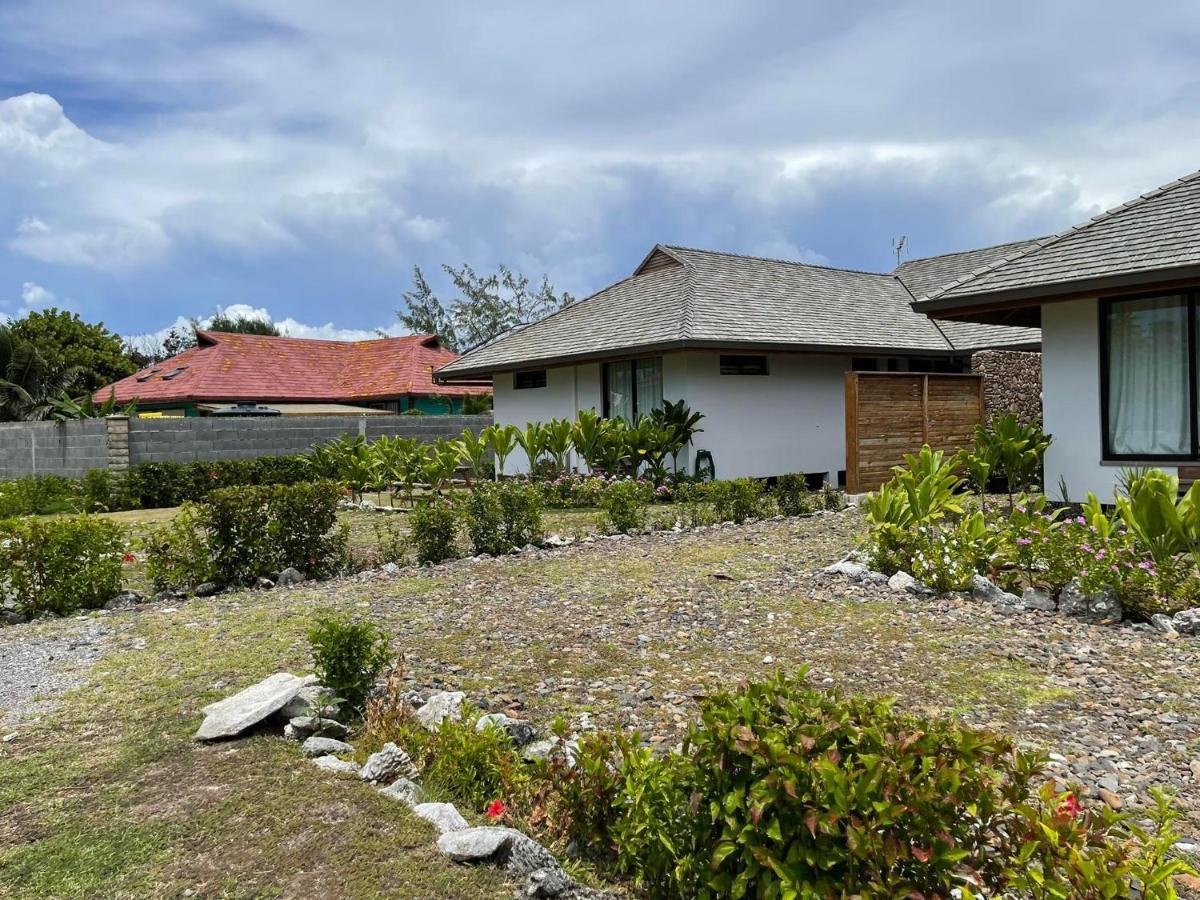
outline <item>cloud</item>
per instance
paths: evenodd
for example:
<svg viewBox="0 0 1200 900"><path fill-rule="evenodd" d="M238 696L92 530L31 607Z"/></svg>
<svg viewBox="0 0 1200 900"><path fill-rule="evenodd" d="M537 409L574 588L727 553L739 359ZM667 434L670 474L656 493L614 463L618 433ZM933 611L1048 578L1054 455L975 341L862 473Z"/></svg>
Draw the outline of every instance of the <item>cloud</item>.
<svg viewBox="0 0 1200 900"><path fill-rule="evenodd" d="M27 309L44 308L53 305L57 299L55 294L37 283L31 281L23 282L21 296L22 303Z"/></svg>
<svg viewBox="0 0 1200 900"><path fill-rule="evenodd" d="M1200 79L1200 16L1191 4L1169 0L1130 19L1117 0L980 8L933 3L831 6L767 0L748 11L669 0L651 7L623 0L596 9L537 1L519 8L415 6L400 17L392 4L364 0L351 18L328 6L236 0L216 6L168 0L122 4L118 12L84 0L0 5L0 84L18 86L0 105L0 275L15 284L32 274L129 333L217 303L270 306L296 329L361 333L390 318L415 263L438 281L438 263L509 264L582 296L627 273L656 240L864 268L887 268L893 239L907 233L915 253L939 252L1056 230L1194 168L1200 125L1192 107Z"/></svg>
<svg viewBox="0 0 1200 900"><path fill-rule="evenodd" d="M313 325L298 321L290 316L276 321L268 309L247 304L233 304L220 310L226 316L236 319L251 319L274 322L284 336L300 338L345 341L352 341L376 339L382 335L395 336L408 333L407 329L395 323L381 326L375 329L339 328L331 322ZM188 333L193 326L193 321L203 329L211 325L213 315L193 317L179 316L169 325L154 332L127 335L126 339L136 346L161 344L172 330L178 333Z"/></svg>

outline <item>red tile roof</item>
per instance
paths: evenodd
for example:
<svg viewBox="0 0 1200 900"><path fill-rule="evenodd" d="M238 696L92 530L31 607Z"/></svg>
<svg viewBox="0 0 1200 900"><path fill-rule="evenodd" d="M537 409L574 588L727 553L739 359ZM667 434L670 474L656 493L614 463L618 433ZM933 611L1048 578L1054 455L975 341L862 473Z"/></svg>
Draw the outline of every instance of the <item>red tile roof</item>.
<svg viewBox="0 0 1200 900"><path fill-rule="evenodd" d="M457 358L455 353L440 346L436 335L418 335L352 342L197 331L198 346L97 391L94 397L104 401L114 389L118 401L154 404L196 401L316 401L329 402L390 400L407 395L455 395L489 392L487 387L433 385L431 371Z"/></svg>

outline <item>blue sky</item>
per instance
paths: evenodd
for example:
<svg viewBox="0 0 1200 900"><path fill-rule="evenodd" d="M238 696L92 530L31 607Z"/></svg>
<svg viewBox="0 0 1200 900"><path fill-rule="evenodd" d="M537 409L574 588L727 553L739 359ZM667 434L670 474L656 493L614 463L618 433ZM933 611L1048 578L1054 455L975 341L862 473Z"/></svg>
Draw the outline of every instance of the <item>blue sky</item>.
<svg viewBox="0 0 1200 900"><path fill-rule="evenodd" d="M907 234L912 256L928 255L1056 231L1200 166L1200 8L1188 3L1122 4L1105 0L1023 3L477 3L437 4L270 2L0 0L0 315L57 302L126 334L146 334L219 307L265 309L295 334L347 336L391 327L415 263L432 275L441 262L487 268L504 263L582 296L626 275L656 241L878 270L892 267L892 239Z"/></svg>

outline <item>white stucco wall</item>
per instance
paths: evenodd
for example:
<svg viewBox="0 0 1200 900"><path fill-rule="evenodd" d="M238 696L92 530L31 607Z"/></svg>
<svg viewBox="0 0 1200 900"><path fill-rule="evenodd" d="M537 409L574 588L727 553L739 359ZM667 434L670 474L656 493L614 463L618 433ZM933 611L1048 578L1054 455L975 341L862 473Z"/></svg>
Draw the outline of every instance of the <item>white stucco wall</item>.
<svg viewBox="0 0 1200 900"><path fill-rule="evenodd" d="M719 478L778 475L791 472L826 473L833 480L845 465L844 428L844 374L850 367L850 357L797 354L769 354L767 376L735 376L719 374L719 352L693 351L663 354L663 395L666 400L684 399L693 410L706 414L694 447L711 451ZM602 409L600 364L548 369L546 388L512 390L512 374L498 374L494 380L494 421L521 427L528 421L575 417L576 411L589 408ZM508 461L504 470L510 474L527 471L527 462L519 448ZM681 469L691 470L693 454L679 460Z"/></svg>
<svg viewBox="0 0 1200 900"><path fill-rule="evenodd" d="M1042 307L1043 412L1045 430L1054 437L1045 459L1047 494L1054 499L1060 499L1059 480L1065 481L1071 501L1082 501L1092 491L1104 502L1110 502L1121 468L1137 465L1131 462L1103 464L1101 423L1099 306L1095 298L1046 305ZM1175 474L1177 468L1155 463L1146 463Z"/></svg>

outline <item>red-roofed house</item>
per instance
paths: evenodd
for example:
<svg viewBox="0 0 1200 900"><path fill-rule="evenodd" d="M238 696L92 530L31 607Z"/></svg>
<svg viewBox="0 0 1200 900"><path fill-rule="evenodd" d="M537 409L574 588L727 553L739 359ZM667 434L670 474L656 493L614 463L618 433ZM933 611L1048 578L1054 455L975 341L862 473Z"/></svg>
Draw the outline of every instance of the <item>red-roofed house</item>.
<svg viewBox="0 0 1200 900"><path fill-rule="evenodd" d="M139 412L159 412L165 415L193 416L215 413L237 406L261 405L285 414L324 414L370 410L399 413L415 409L428 414L461 413L465 395L491 393L485 384L445 386L433 384L432 371L458 358L456 353L442 347L435 335L417 335L351 342L197 331L198 346L95 392L97 402L107 399L113 391L121 404L137 400Z"/></svg>

